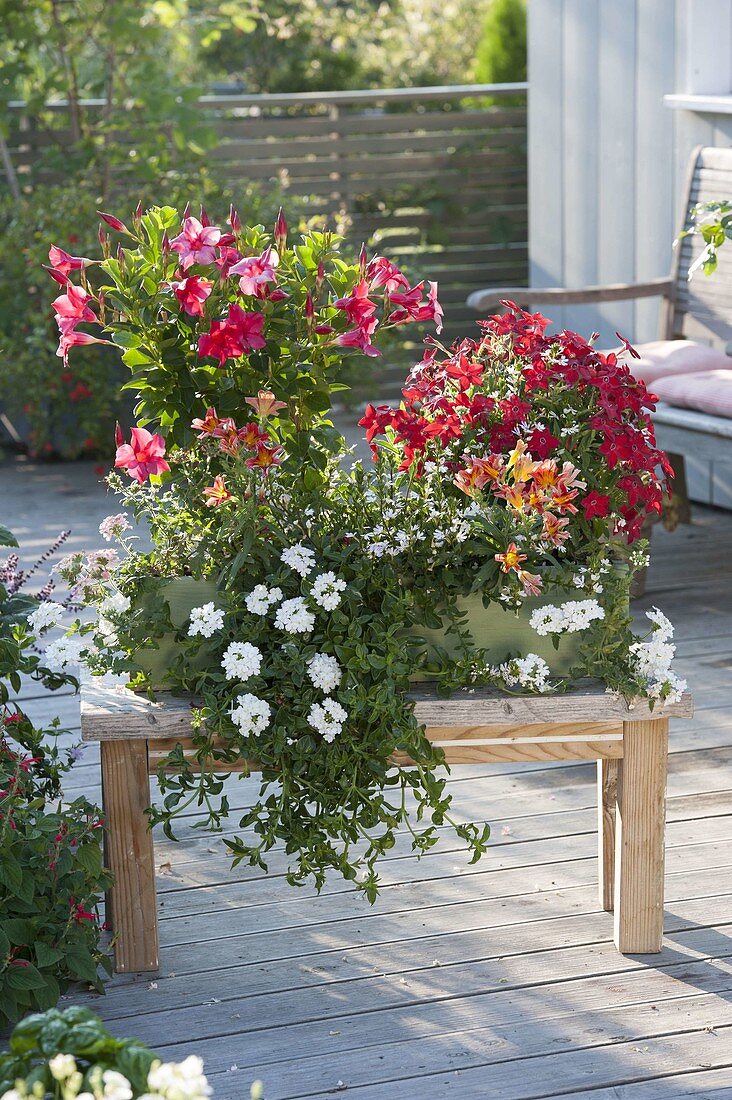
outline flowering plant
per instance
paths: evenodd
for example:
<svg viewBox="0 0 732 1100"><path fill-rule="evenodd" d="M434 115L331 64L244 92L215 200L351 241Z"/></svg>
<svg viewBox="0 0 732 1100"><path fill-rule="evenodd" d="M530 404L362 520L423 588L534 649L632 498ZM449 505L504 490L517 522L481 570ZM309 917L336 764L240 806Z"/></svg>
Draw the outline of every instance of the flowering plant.
<svg viewBox="0 0 732 1100"><path fill-rule="evenodd" d="M10 695L19 689L22 674L53 688L69 681L67 674L50 671L34 649L35 635L58 622L62 606L49 599L52 585L43 585L40 600L20 591L34 570L22 570L14 553L0 567L0 1021L11 1022L31 1010L50 1008L72 981L83 979L99 988L98 965L109 968L109 961L100 951L99 899L112 880L102 866L101 825L99 810L82 797L65 806L61 801L60 780L73 764L74 750L59 751L56 738L62 732L56 719L46 730L38 729ZM0 543L18 546L10 532L0 527ZM35 566L40 565L63 541L63 535Z"/></svg>
<svg viewBox="0 0 732 1100"><path fill-rule="evenodd" d="M118 1039L109 1033L99 1018L86 1008L74 1006L30 1016L16 1026L10 1038L8 1054L0 1055L0 1100L150 1100L204 1100L212 1094L200 1058L192 1055L179 1063L164 1063L144 1043L134 1039Z"/></svg>
<svg viewBox="0 0 732 1100"><path fill-rule="evenodd" d="M418 854L433 847L444 824L454 828L476 860L486 848L488 829L451 819L440 754L417 722L408 694L416 674L437 679L440 690L485 683L516 691L557 691L585 674L599 676L614 690L664 699L683 689L670 671L670 623L658 617L650 641L633 638L626 589L633 566L646 560L636 542L645 516L659 507L668 470L649 425L652 399L615 357L603 357L573 333L545 337L545 321L516 309L486 323L482 339L443 349L434 340L408 380L401 408L369 407L363 420L376 460L372 470L346 464L347 450L326 416L344 350L375 354L379 333L412 320L441 319L435 285L411 287L388 258L361 256L356 266L335 258L328 235L313 235L287 250L281 222L270 239L259 230L234 229L238 258L221 263L222 240L205 223L155 210L138 220L151 244L108 270L121 282L154 259L155 274L140 274L125 298L109 290L121 314L103 319L142 386L139 410L149 426L117 433L116 472L108 479L128 510L148 523L154 550L137 551L126 512L103 523L104 537L120 540L122 555L70 556L61 569L76 594L99 609L96 622L78 625L70 641L93 670L121 672L140 688L162 684L193 697L193 755L177 746L159 775L164 805L149 812L171 832L175 815L194 803L205 809L209 827L219 828L229 809L220 776L255 761L263 773L259 800L239 818L240 833L224 840L235 859L266 867L267 853L281 840L290 858L289 881L321 884L334 868L373 900L379 888L375 865L405 827ZM466 620L471 596L483 607L530 611L532 648L477 644ZM557 675L549 660L563 636L577 640L567 672ZM187 604L175 605L171 582L188 581ZM181 230L165 245L166 224Z"/></svg>

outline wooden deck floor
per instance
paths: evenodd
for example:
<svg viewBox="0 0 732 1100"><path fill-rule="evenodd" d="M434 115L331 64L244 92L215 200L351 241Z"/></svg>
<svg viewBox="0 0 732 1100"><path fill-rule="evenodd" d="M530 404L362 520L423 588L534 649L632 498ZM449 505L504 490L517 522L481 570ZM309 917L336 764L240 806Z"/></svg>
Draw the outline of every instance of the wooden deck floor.
<svg viewBox="0 0 732 1100"><path fill-rule="evenodd" d="M281 856L273 859L269 877L248 869L230 871L217 839L193 829L195 818L185 819L178 845L160 838L157 845L162 967L159 975L113 978L104 999L77 993L69 999L90 1004L119 1035L138 1035L170 1059L201 1053L217 1100L247 1098L251 1080L262 1079L268 1100L324 1097L342 1092L356 1100L441 1100L522 1100L551 1097L597 1100L732 1099L732 515L696 507L693 526L657 536L648 592L640 607L658 604L677 622L679 664L697 699L696 720L672 723L667 836L666 941L659 957L619 957L611 942L611 917L597 908L594 767L583 764L455 768L450 781L458 813L493 824L491 852L475 867L468 868L450 837L418 863L400 846L383 866L385 889L372 909L337 880L320 896L286 886ZM0 469L0 499L28 554L64 524L74 527L75 544L97 545L96 524L109 510L87 467L47 470L18 466ZM69 695L28 699L28 710L39 718L58 713L69 727L78 727L78 701ZM72 774L69 790L100 797L97 749L90 746ZM233 782L233 802L246 805L253 781Z"/></svg>

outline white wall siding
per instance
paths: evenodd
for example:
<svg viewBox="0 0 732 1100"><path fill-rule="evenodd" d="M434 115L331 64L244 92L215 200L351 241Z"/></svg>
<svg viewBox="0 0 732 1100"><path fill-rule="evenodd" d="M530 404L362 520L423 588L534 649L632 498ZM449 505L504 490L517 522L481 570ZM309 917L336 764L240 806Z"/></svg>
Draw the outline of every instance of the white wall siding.
<svg viewBox="0 0 732 1100"><path fill-rule="evenodd" d="M697 144L731 144L732 115L715 116L669 109L662 102L665 94L686 90L688 77L687 26L697 0L529 0L529 221L531 281L536 285L578 286L615 281L629 282L666 274L670 269L673 239L678 230L680 193L687 157ZM646 300L635 303L614 303L598 309L589 306L552 310L554 322L588 332L597 329L605 346L614 345L616 328L639 342L657 338L658 300Z"/></svg>

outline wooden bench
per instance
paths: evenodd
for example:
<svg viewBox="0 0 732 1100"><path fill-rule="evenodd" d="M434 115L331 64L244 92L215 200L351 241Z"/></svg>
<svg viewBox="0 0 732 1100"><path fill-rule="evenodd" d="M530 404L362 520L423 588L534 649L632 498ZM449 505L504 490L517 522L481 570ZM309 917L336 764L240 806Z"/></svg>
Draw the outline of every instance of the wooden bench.
<svg viewBox="0 0 732 1100"><path fill-rule="evenodd" d="M732 266L723 248L718 270L710 278L698 272L690 282L687 271L704 246L700 236L693 235L684 238L674 252L672 269L668 275L635 283L622 283L569 289L562 287L492 287L473 292L467 299L467 305L483 315L495 311L501 300L510 299L524 306L598 304L661 296L659 340L685 339L713 345L732 354L732 315L730 311ZM684 456L723 464L732 462L732 421L725 417L714 416L661 404L654 416L658 443L668 453L676 472L674 494L677 498L675 513L682 522L689 522ZM687 226L690 208L697 203L728 198L732 191L732 148L700 147L693 151L688 165L680 225Z"/></svg>
<svg viewBox="0 0 732 1100"><path fill-rule="evenodd" d="M676 704L650 710L644 701L632 708L592 685L562 696L511 696L486 690L463 691L441 700L429 687L414 694L416 718L426 726L429 739L442 747L448 764L475 764L532 761L598 760L599 902L606 911L614 911L614 939L621 953L655 953L661 949L663 927L665 802L669 717L690 717L694 711L689 694ZM125 688L89 684L82 687L81 720L83 741L100 741L107 862L116 877L106 908L115 934L116 969L120 972L155 971L159 966L154 850L145 812L151 801L149 779L175 744L190 749L191 702L162 692L155 703ZM243 771L242 763L216 766L216 773ZM396 766L408 766L409 760L398 755L393 759Z"/></svg>

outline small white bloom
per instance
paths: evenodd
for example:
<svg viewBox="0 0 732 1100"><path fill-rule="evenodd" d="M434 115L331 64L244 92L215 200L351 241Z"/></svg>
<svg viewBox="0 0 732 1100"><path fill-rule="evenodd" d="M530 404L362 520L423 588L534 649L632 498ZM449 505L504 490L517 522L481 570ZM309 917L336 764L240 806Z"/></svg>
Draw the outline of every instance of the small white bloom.
<svg viewBox="0 0 732 1100"><path fill-rule="evenodd" d="M128 611L131 605L131 600L120 592L114 592L103 599L99 606L99 611L101 615L108 615L113 614L120 615Z"/></svg>
<svg viewBox="0 0 732 1100"><path fill-rule="evenodd" d="M283 602L278 609L275 618L275 625L279 628L293 634L310 632L315 624L315 616L309 609L303 597L296 597Z"/></svg>
<svg viewBox="0 0 732 1100"><path fill-rule="evenodd" d="M190 623L188 631L189 636L199 635L208 638L224 626L224 611L217 608L212 601L200 607L192 609L190 616Z"/></svg>
<svg viewBox="0 0 732 1100"><path fill-rule="evenodd" d="M190 1056L180 1063L170 1063L154 1062L148 1074L148 1087L165 1100L202 1100L211 1095L211 1089L203 1072L203 1062L198 1056Z"/></svg>
<svg viewBox="0 0 732 1100"><path fill-rule="evenodd" d="M337 688L340 683L342 674L340 665L335 657L321 653L316 653L308 663L308 674L314 686L322 690L325 694L329 694Z"/></svg>
<svg viewBox="0 0 732 1100"><path fill-rule="evenodd" d="M552 690L549 682L550 670L545 660L536 654L530 653L526 657L515 659L499 667L496 671L508 687L518 685L542 693Z"/></svg>
<svg viewBox="0 0 732 1100"><path fill-rule="evenodd" d="M281 555L281 560L292 569L303 577L309 574L315 566L315 556L313 551L302 544L298 543L284 550Z"/></svg>
<svg viewBox="0 0 732 1100"><path fill-rule="evenodd" d="M56 627L64 615L64 608L59 603L49 600L45 600L40 602L35 610L27 616L27 621L31 630L34 634L38 634L52 627Z"/></svg>
<svg viewBox="0 0 732 1100"><path fill-rule="evenodd" d="M75 1073L77 1068L74 1055L59 1053L49 1060L48 1065L49 1070L54 1079L59 1082L65 1081L68 1077Z"/></svg>
<svg viewBox="0 0 732 1100"><path fill-rule="evenodd" d="M111 648L118 645L119 640L115 625L108 619L101 614L97 619L96 630L101 637L104 646Z"/></svg>
<svg viewBox="0 0 732 1100"><path fill-rule="evenodd" d="M234 642L229 645L222 658L222 667L228 679L243 682L260 673L262 662L262 653L257 647L247 642Z"/></svg>
<svg viewBox="0 0 732 1100"><path fill-rule="evenodd" d="M343 724L348 716L346 711L336 700L328 699L322 704L316 703L312 705L308 714L308 721L312 728L322 735L323 739L327 742L332 742L337 735L341 733Z"/></svg>
<svg viewBox="0 0 732 1100"><path fill-rule="evenodd" d="M260 584L255 586L251 593L246 597L245 602L248 611L253 614L264 616L269 612L270 608L281 601L283 597L282 589L276 587L269 590L265 584Z"/></svg>
<svg viewBox="0 0 732 1100"><path fill-rule="evenodd" d="M271 715L271 708L267 702L250 693L246 693L237 697L235 704L231 711L231 718L245 736L252 736L260 733L268 726Z"/></svg>
<svg viewBox="0 0 732 1100"><path fill-rule="evenodd" d="M338 607L342 598L340 594L346 587L346 582L336 577L335 573L329 571L319 575L314 582L311 591L311 595L315 602L326 611L331 611Z"/></svg>
<svg viewBox="0 0 732 1100"><path fill-rule="evenodd" d="M124 513L107 516L99 525L99 531L106 541L112 541L113 538L118 538L126 531L131 529L131 525Z"/></svg>
<svg viewBox="0 0 732 1100"><path fill-rule="evenodd" d="M132 1100L133 1094L132 1089L128 1080L125 1076L114 1070L105 1070L102 1075L102 1079L104 1087L103 1096L104 1100Z"/></svg>

